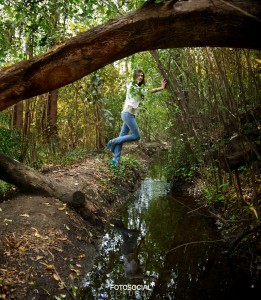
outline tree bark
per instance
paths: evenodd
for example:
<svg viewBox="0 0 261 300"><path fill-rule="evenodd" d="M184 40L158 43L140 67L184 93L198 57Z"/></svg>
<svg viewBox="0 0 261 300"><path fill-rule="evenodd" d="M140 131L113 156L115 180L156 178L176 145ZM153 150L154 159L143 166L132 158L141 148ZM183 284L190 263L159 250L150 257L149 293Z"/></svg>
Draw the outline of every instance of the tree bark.
<svg viewBox="0 0 261 300"><path fill-rule="evenodd" d="M21 102L19 103L13 107L13 112L12 127L18 129L23 129L23 103Z"/></svg>
<svg viewBox="0 0 261 300"><path fill-rule="evenodd" d="M45 128L46 132L47 142L50 143L54 142L54 141L58 142L57 120L57 112L58 94L58 90L54 90L48 94L47 103L47 128Z"/></svg>
<svg viewBox="0 0 261 300"><path fill-rule="evenodd" d="M109 21L75 37L51 49L45 54L27 61L16 64L0 71L0 111L22 100L51 91L75 81L110 63L138 52L163 48L191 47L210 46L250 48L261 50L261 41L259 37L261 30L261 0L198 0L184 1L168 1L158 4L148 1L144 6L117 19Z"/></svg>
<svg viewBox="0 0 261 300"><path fill-rule="evenodd" d="M3 180L18 187L21 191L28 192L34 192L36 191L41 192L49 196L55 197L72 207L77 208L83 207L85 204L85 198L83 193L79 191L74 191L68 190L68 188L60 184L53 180L51 180L35 170L1 153L0 154L1 176L1 180Z"/></svg>

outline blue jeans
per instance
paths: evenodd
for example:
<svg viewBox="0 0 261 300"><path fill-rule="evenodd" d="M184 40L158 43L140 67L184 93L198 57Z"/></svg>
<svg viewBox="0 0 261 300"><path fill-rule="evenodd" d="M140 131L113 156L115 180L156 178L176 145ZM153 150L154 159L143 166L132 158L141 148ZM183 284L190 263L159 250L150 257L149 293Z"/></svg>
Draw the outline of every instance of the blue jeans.
<svg viewBox="0 0 261 300"><path fill-rule="evenodd" d="M115 146L114 149L114 160L118 162L120 159L122 148L123 143L128 142L136 141L140 139L140 134L138 126L134 115L133 115L128 112L123 112L121 116L124 123L123 124L119 137L118 137L112 140ZM131 132L131 134L128 133Z"/></svg>

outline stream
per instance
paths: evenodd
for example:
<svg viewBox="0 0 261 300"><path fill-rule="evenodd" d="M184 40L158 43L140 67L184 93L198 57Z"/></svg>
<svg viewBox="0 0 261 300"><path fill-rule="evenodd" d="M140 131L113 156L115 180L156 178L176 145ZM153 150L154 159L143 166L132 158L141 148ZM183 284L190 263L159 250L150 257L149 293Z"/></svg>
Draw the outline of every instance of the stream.
<svg viewBox="0 0 261 300"><path fill-rule="evenodd" d="M193 207L194 199L187 197L174 196L171 192L171 184L166 176L164 171L168 164L167 153L155 160L148 173L131 200L121 212L117 220L112 220L112 225L103 238L98 255L91 270L86 275L77 299L167 299L188 300L200 299L242 299L243 292L248 292L249 286L248 280L242 272L224 255L225 243L218 234L214 220Z"/></svg>

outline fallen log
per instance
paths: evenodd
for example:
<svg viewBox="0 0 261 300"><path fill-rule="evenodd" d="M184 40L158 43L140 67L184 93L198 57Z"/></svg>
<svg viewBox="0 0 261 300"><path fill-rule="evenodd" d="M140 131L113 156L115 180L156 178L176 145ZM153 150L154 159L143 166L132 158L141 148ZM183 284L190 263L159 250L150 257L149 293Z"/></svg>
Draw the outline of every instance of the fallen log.
<svg viewBox="0 0 261 300"><path fill-rule="evenodd" d="M0 175L0 179L4 181L14 185L19 188L19 190L26 192L40 192L49 196L57 198L71 207L77 209L85 207L85 194L80 191L71 191L65 186L57 182L46 177L39 172L7 156L0 152L0 164L1 168Z"/></svg>

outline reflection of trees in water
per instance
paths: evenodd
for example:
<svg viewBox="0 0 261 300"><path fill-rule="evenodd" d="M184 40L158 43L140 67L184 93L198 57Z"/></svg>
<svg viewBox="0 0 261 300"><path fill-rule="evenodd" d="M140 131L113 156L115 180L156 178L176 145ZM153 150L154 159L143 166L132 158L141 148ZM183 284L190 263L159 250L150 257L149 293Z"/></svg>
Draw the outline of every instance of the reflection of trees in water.
<svg viewBox="0 0 261 300"><path fill-rule="evenodd" d="M158 277L155 283L150 299L157 299L158 295L169 297L172 299L209 299L209 294L214 300L213 291L219 291L225 288L226 282L216 279L224 277L224 272L228 272L226 265L220 263L220 243L213 245L201 243L188 245L175 250L176 251L168 251L182 244L197 241L218 239L216 233L211 229L212 223L210 219L197 215L186 214L190 210L183 206L170 195L170 196L152 201L147 213L145 217L148 231L150 235L147 249L156 249L157 255L161 255L161 266L157 266ZM155 267L156 258L151 259L151 264ZM161 213L161 217L159 217L159 210ZM186 198L182 200L185 203ZM157 216L157 222L154 221Z"/></svg>
<svg viewBox="0 0 261 300"><path fill-rule="evenodd" d="M199 280L200 274L206 270L209 264L208 259L210 246L202 245L190 246L166 255L167 251L178 245L189 242L205 239L205 240L216 239L211 232L211 225L208 219L197 216L187 215L188 209L183 206L170 195L165 195L163 191L167 188L159 181L145 182L146 194L146 198L150 197L150 201L143 201L141 196L135 204L129 208L128 222L132 224L139 219L140 223L139 225L145 233L140 258L143 262L146 270L155 275L158 279L154 281L155 285L152 296L159 295L173 296L178 294L183 297L191 294L189 290L197 289L200 287ZM151 183L154 187L148 187ZM155 188L157 196L155 198ZM180 199L184 201L188 199Z"/></svg>

